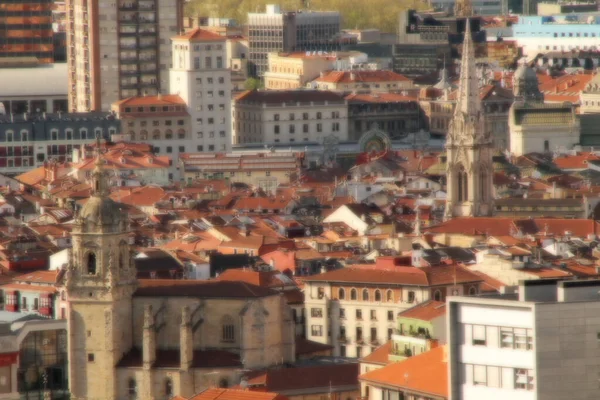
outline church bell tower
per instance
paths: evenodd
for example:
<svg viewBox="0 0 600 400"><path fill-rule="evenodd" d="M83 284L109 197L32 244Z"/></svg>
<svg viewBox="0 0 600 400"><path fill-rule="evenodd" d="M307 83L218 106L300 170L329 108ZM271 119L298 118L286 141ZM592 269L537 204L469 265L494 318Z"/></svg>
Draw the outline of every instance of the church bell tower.
<svg viewBox="0 0 600 400"><path fill-rule="evenodd" d="M492 214L493 205L493 165L492 161L493 151L493 141L491 135L485 129L485 124L479 94L479 86L476 71L474 52L471 35L470 22L467 18L463 49L457 104L450 125L445 147L447 158L446 166L447 182L447 194L445 214L445 219L463 216L488 216Z"/></svg>
<svg viewBox="0 0 600 400"><path fill-rule="evenodd" d="M132 296L136 286L135 270L129 250L127 220L119 206L108 197L109 190L98 139L95 166L91 179L92 195L76 217L72 234L73 246L65 277L65 284L69 304L68 323L69 345L69 379L72 400L111 400L117 398L117 387L115 367L121 357L132 347Z"/></svg>

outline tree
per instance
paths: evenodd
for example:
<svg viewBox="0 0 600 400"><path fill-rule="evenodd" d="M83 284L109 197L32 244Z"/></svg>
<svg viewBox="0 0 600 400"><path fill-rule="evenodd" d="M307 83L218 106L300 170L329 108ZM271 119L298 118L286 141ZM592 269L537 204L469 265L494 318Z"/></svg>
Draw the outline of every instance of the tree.
<svg viewBox="0 0 600 400"><path fill-rule="evenodd" d="M264 88L264 85L260 79L254 78L248 78L244 83L244 88L247 90L255 90Z"/></svg>

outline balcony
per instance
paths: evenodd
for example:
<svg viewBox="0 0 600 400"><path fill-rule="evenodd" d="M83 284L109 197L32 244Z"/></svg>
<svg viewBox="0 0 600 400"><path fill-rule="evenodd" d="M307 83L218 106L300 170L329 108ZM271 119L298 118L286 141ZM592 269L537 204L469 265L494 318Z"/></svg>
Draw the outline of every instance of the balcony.
<svg viewBox="0 0 600 400"><path fill-rule="evenodd" d="M378 346L380 343L378 339L376 338L371 338L370 340L370 344L374 346Z"/></svg>
<svg viewBox="0 0 600 400"><path fill-rule="evenodd" d="M338 335L337 339L339 343L347 343L349 342L349 338L345 335Z"/></svg>
<svg viewBox="0 0 600 400"><path fill-rule="evenodd" d="M362 338L357 338L356 340L356 344L359 345L363 345L365 342L363 338L361 337Z"/></svg>

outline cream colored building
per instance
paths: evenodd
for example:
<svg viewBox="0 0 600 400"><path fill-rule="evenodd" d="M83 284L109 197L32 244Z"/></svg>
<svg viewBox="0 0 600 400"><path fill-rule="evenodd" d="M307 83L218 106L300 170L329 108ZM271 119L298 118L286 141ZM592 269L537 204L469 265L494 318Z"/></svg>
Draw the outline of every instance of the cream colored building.
<svg viewBox="0 0 600 400"><path fill-rule="evenodd" d="M107 197L109 191L103 168L103 160L98 157L92 179L93 194L77 217L72 231L73 249L64 280L68 296L68 327L69 379L72 399L164 399L179 395L187 398L209 387L237 384L245 368L262 368L279 363L293 362L295 357L294 324L291 311L282 295L269 289L233 282L153 280L138 282L127 239L129 232L126 218L116 204Z"/></svg>
<svg viewBox="0 0 600 400"><path fill-rule="evenodd" d="M262 144L275 143L284 143L323 142L323 137L332 136L341 141L348 140L348 110L347 103L342 96L334 92L313 90L259 91L254 90L242 93L234 99L232 107L233 113L233 144L258 143Z"/></svg>
<svg viewBox="0 0 600 400"><path fill-rule="evenodd" d="M231 146L231 96L232 90L231 73L227 66L226 38L214 33L200 29L195 29L185 34L172 38L173 66L170 71L170 92L181 97L187 105L187 110L191 118L192 136L193 141L196 145L193 151L213 152L218 151L228 151Z"/></svg>
<svg viewBox="0 0 600 400"><path fill-rule="evenodd" d="M292 53L269 53L268 58L268 71L264 73L264 78L265 88L273 90L290 89L294 89L304 87L310 82L319 76L323 72L333 69L337 57L332 54L314 54L317 52L294 52Z"/></svg>
<svg viewBox="0 0 600 400"><path fill-rule="evenodd" d="M320 90L340 91L347 92L351 91L372 92L386 92L412 89L415 87L412 80L404 76L388 70L355 70L351 71L329 71L322 74L313 81L306 85L310 88L314 88Z"/></svg>

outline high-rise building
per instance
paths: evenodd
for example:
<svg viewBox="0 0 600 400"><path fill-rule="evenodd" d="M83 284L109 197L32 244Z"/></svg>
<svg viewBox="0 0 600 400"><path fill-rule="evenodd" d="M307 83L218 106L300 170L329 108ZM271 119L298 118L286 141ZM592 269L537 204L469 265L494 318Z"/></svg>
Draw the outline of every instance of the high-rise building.
<svg viewBox="0 0 600 400"><path fill-rule="evenodd" d="M446 218L465 216L485 216L492 214L493 163L492 165L493 140L486 128L481 103L478 78L476 72L474 51L471 36L470 23L468 19L464 39L458 95L458 99L450 125L446 141L447 163L446 161L447 187Z"/></svg>
<svg viewBox="0 0 600 400"><path fill-rule="evenodd" d="M52 63L54 59L53 52L54 48L53 41L52 16L52 0L13 0L0 2L0 59L11 57L36 57L40 63Z"/></svg>
<svg viewBox="0 0 600 400"><path fill-rule="evenodd" d="M183 35L173 37L173 66L170 73L170 92L181 97L187 105L187 110L191 118L191 125L192 129L191 138L197 147L186 151L229 151L231 146L231 96L232 88L230 71L227 67L226 37L198 28Z"/></svg>
<svg viewBox="0 0 600 400"><path fill-rule="evenodd" d="M336 39L340 32L341 20L340 13L336 11L317 12L309 11L282 12L277 5L267 5L266 13L248 13L249 58L255 75L262 76L268 69L268 54L275 52L306 51L324 51L337 49Z"/></svg>
<svg viewBox="0 0 600 400"><path fill-rule="evenodd" d="M157 94L160 90L167 90L169 86L170 48L170 37L177 34L182 28L182 0L121 0L109 2L108 0L67 0L67 37L69 72L69 108L73 111L92 111L109 110L114 101L133 96Z"/></svg>

